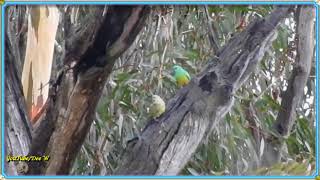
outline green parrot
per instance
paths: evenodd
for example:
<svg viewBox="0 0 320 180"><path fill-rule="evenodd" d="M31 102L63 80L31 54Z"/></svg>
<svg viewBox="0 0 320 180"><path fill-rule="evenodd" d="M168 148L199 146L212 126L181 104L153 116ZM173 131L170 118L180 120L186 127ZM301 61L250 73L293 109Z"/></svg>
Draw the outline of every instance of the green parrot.
<svg viewBox="0 0 320 180"><path fill-rule="evenodd" d="M162 114L164 113L166 108L165 103L160 96L156 95L152 95L152 102L149 108L149 112L150 116L154 119L158 117Z"/></svg>
<svg viewBox="0 0 320 180"><path fill-rule="evenodd" d="M188 84L191 78L190 77L189 73L184 69L180 66L178 65L174 65L173 68L173 75L176 81L176 82L180 88L181 87L184 86Z"/></svg>

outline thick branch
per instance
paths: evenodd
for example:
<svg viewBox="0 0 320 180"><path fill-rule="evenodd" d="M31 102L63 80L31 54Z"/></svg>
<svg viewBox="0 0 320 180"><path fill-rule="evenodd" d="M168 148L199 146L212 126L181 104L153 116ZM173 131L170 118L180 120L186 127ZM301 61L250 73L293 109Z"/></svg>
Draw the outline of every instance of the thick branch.
<svg viewBox="0 0 320 180"><path fill-rule="evenodd" d="M183 88L169 101L166 112L155 121L151 121L143 131L140 136L128 142L126 150L116 174L132 174L137 175L146 174L150 175L154 174L161 175L176 175L185 165L205 136L209 133L211 129L229 110L233 103L233 94L250 74L255 66L262 58L275 36L275 29L280 20L286 16L289 11L289 7L281 7L273 11L267 18L254 21L246 30L237 35L222 49L218 55L218 60L212 60L200 75L194 78L187 86Z"/></svg>
<svg viewBox="0 0 320 180"><path fill-rule="evenodd" d="M296 109L299 104L304 92L304 88L307 82L309 76L314 53L314 26L315 10L313 6L302 6L298 7L297 14L297 27L296 31L297 41L297 54L293 70L290 78L288 84L287 90L283 94L280 110L274 125L276 132L281 136L285 137L289 135L293 125L296 119ZM272 164L280 160L280 155L281 141L276 141L272 142L271 138L265 153L265 158L264 162L268 165Z"/></svg>
<svg viewBox="0 0 320 180"><path fill-rule="evenodd" d="M286 136L289 134L293 124L296 118L295 113L301 98L304 92L304 88L307 82L310 72L314 51L314 22L315 14L313 6L307 7L298 7L298 19L297 34L297 55L292 74L289 81L287 89L285 93L283 93L283 97L279 114L276 121L275 126L277 130L281 135Z"/></svg>
<svg viewBox="0 0 320 180"><path fill-rule="evenodd" d="M66 58L65 58L63 63L68 64L74 61L79 61L84 54L86 51L87 53L88 48L93 45L94 42L98 40L96 39L96 35L100 28L103 23L104 23L106 16L103 15L104 10L104 6L91 6L91 12L87 15L83 21L81 26L77 26L75 27L71 25L70 18L70 8L68 9L67 14L63 15L65 16L64 21L64 26L66 30L66 37L65 48Z"/></svg>

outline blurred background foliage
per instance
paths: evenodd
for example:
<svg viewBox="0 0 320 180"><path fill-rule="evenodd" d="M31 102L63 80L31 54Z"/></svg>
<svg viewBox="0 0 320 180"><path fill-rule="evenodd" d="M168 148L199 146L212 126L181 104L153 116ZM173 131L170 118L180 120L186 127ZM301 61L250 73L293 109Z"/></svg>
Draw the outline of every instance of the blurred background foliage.
<svg viewBox="0 0 320 180"><path fill-rule="evenodd" d="M145 27L140 33L131 47L118 60L105 86L104 92L96 112L94 122L77 158L71 174L82 175L99 175L112 174L116 167L128 140L138 135L149 120L147 112L151 94L156 94L162 97L166 103L174 95L178 88L170 72L173 65L178 64L187 69L192 77L196 76L210 59L215 55L210 36L215 38L219 47L223 46L230 38L244 29L254 18L266 16L272 10L274 6L221 6L153 6ZM258 68L236 94L235 103L232 109L220 123L205 143L199 147L187 166L181 171L180 175L312 175L315 169L315 63L313 65L300 106L297 110L297 119L292 132L289 137L283 139L285 145L282 151L283 157L280 163L270 167L261 167L265 141L263 137L256 142L253 132L254 128L259 128L262 134L272 133L272 126L277 116L281 102L281 92L285 91L296 54L295 49L295 23L293 13L278 27L278 36L271 48L265 55ZM71 6L73 22L75 25L84 18L90 10L80 6ZM249 118L247 111L250 104L255 113L255 119ZM252 126L253 121L256 127Z"/></svg>

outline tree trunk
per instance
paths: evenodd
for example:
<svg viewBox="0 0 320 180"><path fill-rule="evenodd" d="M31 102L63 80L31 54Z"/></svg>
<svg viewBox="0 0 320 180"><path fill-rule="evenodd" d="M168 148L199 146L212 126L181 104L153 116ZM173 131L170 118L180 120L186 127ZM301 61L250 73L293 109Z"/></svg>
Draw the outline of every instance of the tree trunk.
<svg viewBox="0 0 320 180"><path fill-rule="evenodd" d="M259 19L250 24L247 29L235 36L218 52L217 57L210 61L206 68L185 87L178 91L176 95L169 101L166 112L155 121L150 121L143 131L140 136L129 141L116 174L121 175L177 175L186 164L198 146L211 130L228 111L233 104L233 95L235 92L249 76L270 46L276 35L275 31L278 24L289 12L289 7L279 7L264 19Z"/></svg>
<svg viewBox="0 0 320 180"><path fill-rule="evenodd" d="M7 160L8 157L16 156L23 156L27 155L29 151L29 147L31 143L31 125L29 120L27 116L25 100L23 96L22 88L17 68L21 67L15 63L20 59L15 59L12 50L13 47L10 45L8 37L6 33L5 44L6 48L5 55L5 104L5 117L4 115L5 123L5 154L5 171L7 175L16 175L18 174L17 170L13 161L9 162Z"/></svg>
<svg viewBox="0 0 320 180"><path fill-rule="evenodd" d="M96 6L91 9L93 13L88 15L89 20L85 25L75 29L67 29L68 34L65 34L66 39L65 56L63 60L64 66L58 74L56 79L50 84L49 95L45 112L40 119L40 123L35 131L31 148L29 155L48 155L50 159L47 164L42 162L36 163L29 163L30 170L29 174L45 174L49 175L62 174L67 174L71 168L78 152L84 140L94 118L95 109L102 92L105 82L112 70L115 61L133 42L138 33L142 28L149 11L149 7L145 6L109 6L106 11L105 6ZM70 27L70 24L66 20L65 27Z"/></svg>
<svg viewBox="0 0 320 180"><path fill-rule="evenodd" d="M6 21L6 31L9 43L11 48L12 54L12 60L14 60L17 73L19 80L20 81L22 74L22 70L24 62L25 51L26 47L27 18L28 17L24 15L27 14L27 8L24 6L9 6L6 10L7 18L5 19Z"/></svg>
<svg viewBox="0 0 320 180"><path fill-rule="evenodd" d="M110 6L104 16L104 7L96 7L96 22L81 30L79 36L72 37L69 41L66 41L66 51L65 64L71 66L71 69L63 69L60 81L54 84L60 86L55 91L54 103L48 105L47 117L53 116L55 121L53 124L55 128L50 139L45 153L49 155L50 159L46 167L43 172L46 174L67 174L72 166L74 160L82 144L94 118L95 109L107 78L111 71L115 61L131 44L142 27L148 14L148 7L140 6L132 6L128 7L118 6Z"/></svg>

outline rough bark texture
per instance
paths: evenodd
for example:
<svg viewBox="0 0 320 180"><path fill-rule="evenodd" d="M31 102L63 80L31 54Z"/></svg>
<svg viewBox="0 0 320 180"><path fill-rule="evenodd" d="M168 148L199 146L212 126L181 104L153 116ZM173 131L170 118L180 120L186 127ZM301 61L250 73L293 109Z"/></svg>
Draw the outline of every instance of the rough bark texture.
<svg viewBox="0 0 320 180"><path fill-rule="evenodd" d="M309 76L314 53L314 27L315 11L314 6L302 6L297 8L296 17L297 27L296 31L297 33L296 42L297 50L297 54L292 73L288 83L288 86L286 91L282 93L282 98L281 107L275 123L274 125L276 133L278 133L280 137L275 137L273 136L268 139L263 161L265 165L270 165L275 163L279 161L281 157L280 151L282 144L281 138L285 138L289 135L293 125L296 119L296 109L299 104L304 92L304 88L307 82L308 76Z"/></svg>
<svg viewBox="0 0 320 180"><path fill-rule="evenodd" d="M277 24L289 13L289 7L279 7L264 19L259 19L250 24L247 29L233 37L226 46L219 51L216 58L211 61L199 76L195 77L187 86L178 91L176 95L169 101L166 112L155 121L150 121L139 137L135 138L128 142L127 146L116 174L125 175L177 175L187 162L203 139L211 130L215 125L228 111L233 103L233 94L249 76L276 36L275 32Z"/></svg>
<svg viewBox="0 0 320 180"><path fill-rule="evenodd" d="M6 10L7 17L6 20L7 21L6 25L6 30L7 36L11 46L12 55L14 59L17 72L17 74L20 81L22 73L22 68L24 63L24 59L26 46L26 42L27 22L27 16L25 16L27 9L25 6L9 6Z"/></svg>
<svg viewBox="0 0 320 180"><path fill-rule="evenodd" d="M63 60L64 64L64 68L59 72L56 79L50 84L49 95L46 111L41 118L38 127L34 132L30 155L49 155L50 159L47 164L43 163L29 163L30 169L29 174L44 174L51 175L68 173L91 125L97 103L101 95L102 90L106 80L111 71L116 58L120 56L131 44L143 26L146 18L149 12L149 7L145 6L109 6L106 12L104 6L92 7L92 14L88 16L88 20L86 24L77 29L67 29L66 39L65 55ZM65 22L65 27L70 27L69 22Z"/></svg>
<svg viewBox="0 0 320 180"><path fill-rule="evenodd" d="M22 88L19 77L17 68L22 67L18 65L16 61L20 58L14 58L12 51L12 47L9 41L8 35L4 42L6 46L5 57L6 60L5 63L5 118L4 116L5 122L5 161L7 160L6 157L11 156L23 156L28 154L29 148L31 141L31 126L30 122L26 116L27 114L25 110L26 106L24 97L23 96ZM18 173L15 165L12 161L5 164L5 171L7 175L17 175Z"/></svg>

